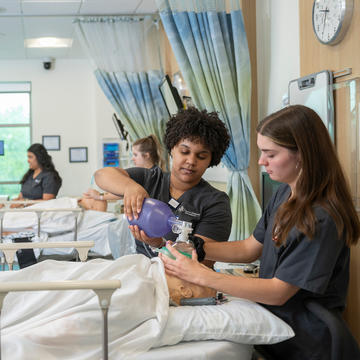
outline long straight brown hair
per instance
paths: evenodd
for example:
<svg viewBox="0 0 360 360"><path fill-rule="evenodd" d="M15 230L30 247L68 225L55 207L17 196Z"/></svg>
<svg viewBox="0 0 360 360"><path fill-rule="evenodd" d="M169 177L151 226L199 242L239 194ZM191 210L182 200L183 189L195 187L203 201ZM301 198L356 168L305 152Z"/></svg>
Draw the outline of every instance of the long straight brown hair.
<svg viewBox="0 0 360 360"><path fill-rule="evenodd" d="M295 190L290 199L280 206L275 216L273 232L273 237L278 245L285 243L287 235L294 226L309 238L313 239L315 232L316 218L314 212L314 205L321 205L329 214L335 223L339 237L344 238L348 246L356 244L360 235L360 222L350 195L350 191L334 147L327 130L321 119L316 112L309 108L301 105L293 105L272 114L262 120L257 127L257 132L262 135L268 137L276 144L299 154L301 170L295 186Z"/></svg>

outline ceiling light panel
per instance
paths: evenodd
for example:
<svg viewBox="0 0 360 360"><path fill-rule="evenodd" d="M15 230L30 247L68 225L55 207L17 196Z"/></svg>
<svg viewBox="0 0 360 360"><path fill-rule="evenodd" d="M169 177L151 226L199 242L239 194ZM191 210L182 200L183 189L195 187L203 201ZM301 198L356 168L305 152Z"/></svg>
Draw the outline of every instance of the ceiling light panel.
<svg viewBox="0 0 360 360"><path fill-rule="evenodd" d="M46 37L45 37L41 37L39 38L35 38L25 39L24 42L25 47L30 48L64 48L71 47L72 45L73 39L69 38Z"/></svg>

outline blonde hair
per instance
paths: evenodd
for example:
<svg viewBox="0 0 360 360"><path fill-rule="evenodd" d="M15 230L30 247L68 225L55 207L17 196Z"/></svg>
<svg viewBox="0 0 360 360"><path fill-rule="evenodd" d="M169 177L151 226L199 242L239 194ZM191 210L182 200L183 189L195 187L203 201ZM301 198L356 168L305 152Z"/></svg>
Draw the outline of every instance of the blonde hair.
<svg viewBox="0 0 360 360"><path fill-rule="evenodd" d="M162 147L159 141L155 135L152 134L148 136L137 140L133 143L133 146L138 146L139 150L142 154L148 153L151 161L154 163L152 164L159 166L163 171L165 167L165 161L162 155Z"/></svg>

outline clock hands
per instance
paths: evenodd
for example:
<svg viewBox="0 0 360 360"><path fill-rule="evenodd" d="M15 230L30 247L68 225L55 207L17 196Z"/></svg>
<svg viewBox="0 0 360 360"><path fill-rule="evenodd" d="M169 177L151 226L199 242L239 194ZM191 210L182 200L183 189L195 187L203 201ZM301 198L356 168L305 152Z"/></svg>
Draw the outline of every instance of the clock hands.
<svg viewBox="0 0 360 360"><path fill-rule="evenodd" d="M329 11L330 10L326 7L325 9L321 9L318 11L324 13L323 20L323 25L322 36L323 36L325 28L326 22L326 18Z"/></svg>

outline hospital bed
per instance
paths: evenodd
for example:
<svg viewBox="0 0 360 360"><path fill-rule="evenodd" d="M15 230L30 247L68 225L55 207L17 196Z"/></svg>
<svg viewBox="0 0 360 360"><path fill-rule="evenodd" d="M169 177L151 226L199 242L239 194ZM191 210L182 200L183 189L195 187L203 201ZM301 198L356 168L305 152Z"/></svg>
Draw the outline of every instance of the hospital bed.
<svg viewBox="0 0 360 360"><path fill-rule="evenodd" d="M169 307L167 286L164 288L163 267L159 259L149 259L141 255L131 255L114 260L97 259L83 263L73 263L54 261L45 261L23 270L0 274L0 283L8 283L8 276L13 276L10 280L22 280L23 274L32 280L41 281L61 276L63 280L74 279L75 273L78 280L118 279L122 285L112 296L108 322L109 359L165 360L204 359L251 360L252 345L278 342L288 339L294 335L289 326L258 304L242 299L234 299L222 305ZM77 360L98 360L101 356L101 348L98 342L101 332L100 320L96 298L88 293L77 292L77 296L48 292L41 295L32 294L28 296L18 294L23 298L18 298L13 294L4 304L2 333L4 350L6 357L2 360L7 360L14 356L21 359L23 354L31 354L27 359L51 358L72 359L75 353ZM37 309L41 309L40 315Z"/></svg>
<svg viewBox="0 0 360 360"><path fill-rule="evenodd" d="M3 219L5 213L35 213L37 218L37 234L40 238L41 228L41 217L44 212L63 212L61 213L67 212L71 212L74 216L74 241L78 240L77 239L78 218L78 214L84 210L81 208L54 208L50 209L46 208L11 208L5 207L0 209L0 238L3 239Z"/></svg>
<svg viewBox="0 0 360 360"><path fill-rule="evenodd" d="M127 221L121 216L108 212L103 212L91 210L84 210L78 207L77 198L60 198L47 201L38 202L24 209L9 209L9 204L4 208L0 208L1 226L3 231L14 233L26 230L32 230L37 235L31 241L53 242L82 241L93 240L95 243L94 247L90 250L89 257L112 257L115 253L116 257L128 254L135 253L135 245L134 240L129 230ZM52 257L61 258L73 258L72 250L70 248L66 249L54 248L44 248L41 252L40 256L46 258ZM2 240L6 242L7 238L4 236ZM14 236L10 235L9 241Z"/></svg>

